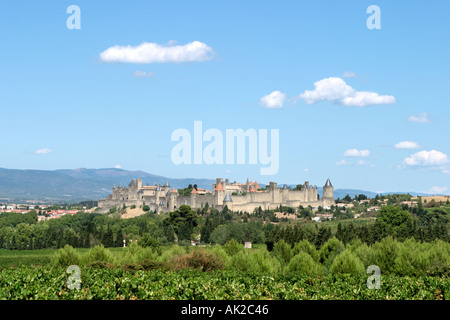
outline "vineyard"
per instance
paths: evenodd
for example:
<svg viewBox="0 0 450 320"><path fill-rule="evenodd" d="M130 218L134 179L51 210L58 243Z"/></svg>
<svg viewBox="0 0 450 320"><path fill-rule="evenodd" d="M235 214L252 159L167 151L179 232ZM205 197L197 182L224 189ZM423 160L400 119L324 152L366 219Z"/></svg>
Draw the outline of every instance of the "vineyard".
<svg viewBox="0 0 450 320"><path fill-rule="evenodd" d="M78 249L67 246L58 250L0 251L0 299L81 300L269 300L444 300L450 299L450 244L439 240L432 243L421 243L412 239L402 242L388 237L370 247L358 241L345 245L336 238L331 238L318 249L305 239L292 247L282 240L275 243L271 252L264 245L248 250L236 241L203 248L176 246L162 247L158 245L143 247L135 243L126 248L106 248L99 246L88 249ZM370 288L369 281L374 276L367 268L374 265L379 269L381 282L379 288ZM68 273L67 268L72 265L78 266L79 274ZM72 286L75 275L81 281L79 289Z"/></svg>
<svg viewBox="0 0 450 320"><path fill-rule="evenodd" d="M17 269L5 269L0 272L0 299L55 300L121 300L125 299L140 300L257 300L287 300L314 299L327 300L331 299L346 300L360 299L369 300L405 300L409 299L446 300L450 298L449 290L450 282L448 278L432 277L413 277L381 276L381 289L368 289L366 283L368 275L353 276L347 275L309 276L305 275L287 274L272 276L250 273L227 271L219 271L203 272L199 270L187 269L180 271L154 270L145 271L141 270L133 271L120 268L81 268L81 289L68 289L66 283L68 276L62 268L31 268L27 267Z"/></svg>

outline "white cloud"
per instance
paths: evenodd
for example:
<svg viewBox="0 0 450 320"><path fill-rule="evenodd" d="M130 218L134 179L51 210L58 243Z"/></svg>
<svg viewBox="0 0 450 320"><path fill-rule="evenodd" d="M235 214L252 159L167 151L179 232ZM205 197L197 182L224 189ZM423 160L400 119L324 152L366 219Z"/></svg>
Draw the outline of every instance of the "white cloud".
<svg viewBox="0 0 450 320"><path fill-rule="evenodd" d="M429 115L425 112L422 113L418 115L412 115L407 118L408 121L419 123L426 123L430 121Z"/></svg>
<svg viewBox="0 0 450 320"><path fill-rule="evenodd" d="M34 150L34 154L49 154L53 152L51 149L47 148L41 148L43 149L39 149L35 151Z"/></svg>
<svg viewBox="0 0 450 320"><path fill-rule="evenodd" d="M369 150L368 150L349 149L344 152L344 156L349 157L365 157L369 156L370 152Z"/></svg>
<svg viewBox="0 0 450 320"><path fill-rule="evenodd" d="M355 106L364 107L369 105L392 104L396 102L395 97L388 95L380 95L374 92L361 91L357 91L340 78L334 77L330 77L318 81L314 83L315 90L307 90L298 96L298 97L302 99L308 104L312 104L321 101L327 101L349 106Z"/></svg>
<svg viewBox="0 0 450 320"><path fill-rule="evenodd" d="M113 167L117 169L122 169L122 166L119 164L118 164Z"/></svg>
<svg viewBox="0 0 450 320"><path fill-rule="evenodd" d="M341 166L351 164L348 162L344 159L343 159L340 161L336 162L337 167L338 166Z"/></svg>
<svg viewBox="0 0 450 320"><path fill-rule="evenodd" d="M303 169L304 172L310 172L310 169L308 168Z"/></svg>
<svg viewBox="0 0 450 320"><path fill-rule="evenodd" d="M449 189L446 187L442 187L434 186L428 190L427 193L432 194L443 194Z"/></svg>
<svg viewBox="0 0 450 320"><path fill-rule="evenodd" d="M354 94L355 90L350 86L345 83L341 78L330 77L330 78L323 79L314 83L315 90L306 90L304 93L300 94L300 98L304 99L307 104L312 104L316 102L325 100L328 101L333 101L344 98L353 94Z"/></svg>
<svg viewBox="0 0 450 320"><path fill-rule="evenodd" d="M203 61L212 59L213 49L204 43L198 41L194 41L184 45L171 45L175 43L172 41L167 45L162 45L155 43L151 43L145 42L137 46L122 46L118 45L111 47L100 53L100 59L105 62L112 62L135 63L141 64L150 63L161 63L176 62L174 63L186 62Z"/></svg>
<svg viewBox="0 0 450 320"><path fill-rule="evenodd" d="M283 93L279 91L273 91L273 92L267 95L263 96L260 100L260 104L267 108L282 108L284 103L286 99L286 94Z"/></svg>
<svg viewBox="0 0 450 320"><path fill-rule="evenodd" d="M356 162L350 162L345 159L342 160L335 163L338 166L359 166L366 166L373 167L376 165L368 161L367 161L360 159Z"/></svg>
<svg viewBox="0 0 450 320"><path fill-rule="evenodd" d="M351 71L347 71L345 72L344 72L342 76L345 78L354 77L357 75L353 72Z"/></svg>
<svg viewBox="0 0 450 320"><path fill-rule="evenodd" d="M420 146L417 142L409 141L402 141L398 143L393 146L397 149L415 149L420 148Z"/></svg>
<svg viewBox="0 0 450 320"><path fill-rule="evenodd" d="M439 151L433 150L428 151L424 150L412 155L404 159L403 164L410 166L441 166L449 163L449 159L448 159L447 155Z"/></svg>
<svg viewBox="0 0 450 320"><path fill-rule="evenodd" d="M362 91L357 91L354 95L346 97L342 99L341 104L348 106L353 106L364 107L370 105L393 104L396 102L395 97L388 95L379 95L378 93Z"/></svg>
<svg viewBox="0 0 450 320"><path fill-rule="evenodd" d="M139 70L138 70L133 73L133 75L137 78L148 78L153 76L154 74L154 72L146 72Z"/></svg>

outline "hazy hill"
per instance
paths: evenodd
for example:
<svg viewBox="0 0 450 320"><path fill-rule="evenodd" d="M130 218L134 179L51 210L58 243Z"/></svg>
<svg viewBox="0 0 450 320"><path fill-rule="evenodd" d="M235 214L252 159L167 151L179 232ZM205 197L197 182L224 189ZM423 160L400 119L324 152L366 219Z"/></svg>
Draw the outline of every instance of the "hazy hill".
<svg viewBox="0 0 450 320"><path fill-rule="evenodd" d="M198 187L211 189L211 184L216 180L200 179L175 179L154 175L140 171L129 171L121 169L110 168L106 169L64 169L51 171L45 170L26 170L6 169L0 168L0 200L7 198L21 200L42 200L75 201L97 199L104 198L110 194L114 185L128 186L132 179L141 178L145 186L149 182L152 186L156 183L164 184L167 180L171 187L180 188L184 188L191 184L197 184Z"/></svg>
<svg viewBox="0 0 450 320"><path fill-rule="evenodd" d="M180 188L184 188L191 184L197 184L199 188L211 189L211 185L215 182L215 179L176 179L155 175L141 171L129 171L121 169L112 168L100 169L64 169L51 171L47 170L26 170L8 169L0 168L0 203L6 199L13 201L28 200L62 201L73 202L85 200L94 200L104 198L110 194L114 185L128 186L132 179L138 178L142 179L144 185L149 184L154 185L155 183L164 184L168 181L171 187ZM355 195L364 194L369 197L374 197L376 193L369 191L349 189L334 189L335 198L343 198L347 193L353 198ZM318 187L319 196L322 196L322 187ZM425 194L409 192L413 195L427 195ZM259 185L264 188L264 183ZM406 192L394 192L397 193L408 193ZM281 182L277 185L282 186ZM294 188L294 185L289 185Z"/></svg>

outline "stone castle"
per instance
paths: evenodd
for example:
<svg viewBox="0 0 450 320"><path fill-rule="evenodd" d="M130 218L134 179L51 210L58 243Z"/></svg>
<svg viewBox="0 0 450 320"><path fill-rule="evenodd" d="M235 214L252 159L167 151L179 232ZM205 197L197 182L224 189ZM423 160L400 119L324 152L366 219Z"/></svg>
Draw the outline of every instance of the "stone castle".
<svg viewBox="0 0 450 320"><path fill-rule="evenodd" d="M323 188L323 198L319 197L317 186L311 186L307 180L299 190L289 188L285 184L280 189L275 182L270 182L265 189L261 189L256 181L243 183L229 183L228 179L217 178L216 183L212 183L212 191L199 188L194 188L189 196L181 196L175 188L171 188L167 182L162 186L158 184L143 186L142 179L133 179L128 187L114 187L113 192L106 199L98 201L98 207L106 211L115 206L120 209L123 205L130 206L134 205L138 207L148 205L150 210L158 212L172 212L184 204L188 205L193 209L203 208L206 204L219 210L226 206L233 211L253 212L254 208L275 209L281 205L291 207L306 206L317 207L329 207L334 204L334 189L328 178Z"/></svg>

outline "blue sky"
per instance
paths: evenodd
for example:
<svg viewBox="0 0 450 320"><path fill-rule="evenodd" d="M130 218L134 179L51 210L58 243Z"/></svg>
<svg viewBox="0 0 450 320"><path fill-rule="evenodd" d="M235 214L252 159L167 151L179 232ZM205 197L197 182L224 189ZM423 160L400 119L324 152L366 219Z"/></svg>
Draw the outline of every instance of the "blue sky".
<svg viewBox="0 0 450 320"><path fill-rule="evenodd" d="M410 191L450 194L450 116L448 94L449 85L450 25L447 21L450 3L419 1L227 1L15 1L1 3L0 95L2 148L0 155L0 167L20 169L103 168L116 166L171 177L227 178L238 181L253 180L263 183L271 181L293 184L305 181L321 186L329 177L336 188L351 188L375 191ZM279 129L279 173L271 176L260 175L261 165L203 165L173 164L170 151L177 144L170 139L173 131L181 127L192 132L195 120L201 120L204 129L218 129L225 134L226 129ZM72 3L80 8L81 29L68 29L65 22L71 15L65 11ZM380 6L381 29L367 29L366 22L371 15L365 11L372 4ZM135 51L145 44L151 44L149 63L137 63ZM169 55L157 61L150 58L174 48L181 51L180 55ZM193 56L186 55L187 46L196 41L203 45ZM116 53L132 59L124 63ZM101 55L110 48L108 59Z"/></svg>

